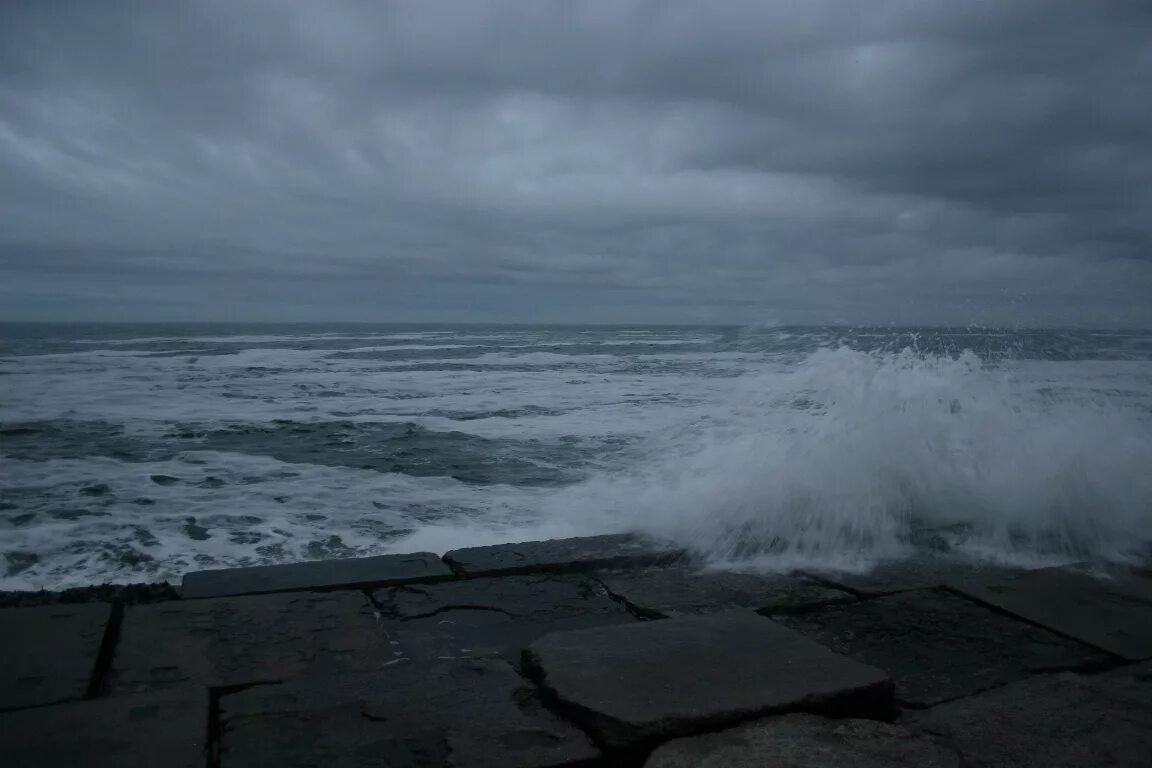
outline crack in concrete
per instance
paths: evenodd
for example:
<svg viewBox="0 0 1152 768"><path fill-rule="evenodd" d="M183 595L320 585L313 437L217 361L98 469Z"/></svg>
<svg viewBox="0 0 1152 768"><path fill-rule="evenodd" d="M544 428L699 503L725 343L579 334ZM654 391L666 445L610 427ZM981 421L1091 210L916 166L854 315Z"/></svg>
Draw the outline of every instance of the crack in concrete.
<svg viewBox="0 0 1152 768"><path fill-rule="evenodd" d="M400 621L405 622L420 619L431 618L449 611L479 611L499 613L513 619L518 618L517 615L504 609L498 607L481 605L458 604L451 604L439 607L429 612L398 617Z"/></svg>
<svg viewBox="0 0 1152 768"><path fill-rule="evenodd" d="M236 693L255 687L282 683L284 681L277 679L222 686L209 687L209 709L207 721L208 730L205 741L205 750L206 768L220 768L220 754L223 725L220 719L220 701L224 696Z"/></svg>

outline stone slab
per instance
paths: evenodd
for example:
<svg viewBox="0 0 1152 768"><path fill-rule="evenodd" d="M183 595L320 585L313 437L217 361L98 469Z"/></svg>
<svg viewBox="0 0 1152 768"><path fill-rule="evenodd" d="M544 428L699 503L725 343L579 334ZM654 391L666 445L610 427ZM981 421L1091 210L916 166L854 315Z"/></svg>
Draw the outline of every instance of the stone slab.
<svg viewBox="0 0 1152 768"><path fill-rule="evenodd" d="M668 544L653 541L629 534L609 535L507 544L453 550L445 554L444 559L455 571L466 576L506 574L539 571L569 571L613 567L636 567L658 563L669 564L683 558L684 552Z"/></svg>
<svg viewBox="0 0 1152 768"><path fill-rule="evenodd" d="M1125 665L1100 675L1100 679L1109 678L1119 678L1142 682L1152 681L1152 661Z"/></svg>
<svg viewBox="0 0 1152 768"><path fill-rule="evenodd" d="M552 634L533 643L525 653L525 666L547 692L601 743L619 749L639 748L667 738L689 735L754 717L793 710L815 711L840 715L884 715L889 709L892 683L883 671L842 656L767 618L748 611L730 612Z"/></svg>
<svg viewBox="0 0 1152 768"><path fill-rule="evenodd" d="M951 587L976 600L1081 641L1130 661L1152 658L1152 579L1129 576L1116 579L1103 579L1068 569L1049 568L994 580L957 580L950 583Z"/></svg>
<svg viewBox="0 0 1152 768"><path fill-rule="evenodd" d="M433 553L413 553L253 567L210 570L188 573L183 577L181 595L184 599L295 591L376 586L453 578L451 570Z"/></svg>
<svg viewBox="0 0 1152 768"><path fill-rule="evenodd" d="M904 706L924 707L1009 683L1036 673L1107 665L1109 658L1095 649L999 613L944 590L918 590L776 619L841 653L887 670L895 682L897 700Z"/></svg>
<svg viewBox="0 0 1152 768"><path fill-rule="evenodd" d="M353 678L304 678L284 684L256 687L220 698L221 768L293 768L307 766L370 767L382 766L474 768L535 768L592 765L599 753L583 733L544 709L531 686L503 661L471 661L452 664L420 664L408 662Z"/></svg>
<svg viewBox="0 0 1152 768"><path fill-rule="evenodd" d="M74 702L0 714L0 762L7 768L122 768L126 766L163 766L167 768L202 768L206 763L206 741L208 733L209 695L204 688L185 688L120 697Z"/></svg>
<svg viewBox="0 0 1152 768"><path fill-rule="evenodd" d="M908 726L939 738L959 752L967 768L1145 768L1152 763L1152 677L1119 670L1105 675L1083 675L1068 673L1040 676L933 708L908 719Z"/></svg>
<svg viewBox="0 0 1152 768"><path fill-rule="evenodd" d="M825 604L856 601L856 595L796 575L764 574L671 567L597 571L595 575L611 595L626 602L639 614L654 618L694 615L733 609L757 609L767 613L800 611Z"/></svg>
<svg viewBox="0 0 1152 768"><path fill-rule="evenodd" d="M645 764L645 768L763 768L767 766L784 766L792 768L962 768L958 755L926 734L912 732L900 726L871 720L855 719L832 720L808 714L796 714L769 718L713 734L673 740L657 748Z"/></svg>
<svg viewBox="0 0 1152 768"><path fill-rule="evenodd" d="M107 603L1 609L0 612L0 710L42 705L82 698L88 691L112 609Z"/></svg>
<svg viewBox="0 0 1152 768"><path fill-rule="evenodd" d="M939 587L960 579L980 579L997 578L1021 572L1017 569L981 562L944 557L916 557L907 559L884 562L865 572L822 571L810 570L807 574L823 582L866 597L873 597L920 589Z"/></svg>
<svg viewBox="0 0 1152 768"><path fill-rule="evenodd" d="M370 668L388 660L388 647L366 595L354 592L298 593L184 601L126 608L110 676L112 694L154 689L191 682L213 687L280 681L308 671Z"/></svg>
<svg viewBox="0 0 1152 768"><path fill-rule="evenodd" d="M637 620L623 605L611 599L597 582L580 575L530 574L454 581L431 585L416 585L378 590L372 595L382 612L381 625L389 635L391 657L421 660L437 659L503 657L517 664L524 648L535 639L550 632L630 622Z"/></svg>

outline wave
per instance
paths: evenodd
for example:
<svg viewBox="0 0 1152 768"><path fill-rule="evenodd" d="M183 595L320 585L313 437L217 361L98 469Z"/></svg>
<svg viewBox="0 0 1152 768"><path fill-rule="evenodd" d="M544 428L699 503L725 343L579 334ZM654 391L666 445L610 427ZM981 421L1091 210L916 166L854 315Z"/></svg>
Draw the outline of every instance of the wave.
<svg viewBox="0 0 1152 768"><path fill-rule="evenodd" d="M185 569L427 549L631 530L671 537L712 562L783 570L792 567L857 568L925 546L1021 564L1078 560L1128 561L1152 551L1152 368L1144 335L1108 360L1095 337L1035 333L992 343L959 334L887 334L780 328L734 336L707 353L685 345L604 355L603 332L541 332L541 343L511 351L534 337L511 332L466 361L438 350L409 350L420 362L341 359L328 342L276 349L263 342L211 356L13 359L0 419L3 432L0 585L67 586L105 579L175 578ZM410 344L445 346L476 336L455 333ZM152 475L178 479L158 485Z"/></svg>
<svg viewBox="0 0 1152 768"><path fill-rule="evenodd" d="M1075 386L1052 388L1052 380L1067 382L1068 364L990 365L972 353L935 357L910 352L870 353L841 348L818 350L787 374L760 375L741 381L729 399L711 414L650 443L644 458L629 471L603 475L551 497L548 514L565 519L585 519L590 529L633 529L675 539L713 562L739 562L784 567L800 564L847 568L902 555L926 540L961 553L1008 562L1132 561L1148 554L1152 531L1152 427L1147 366L1117 373L1115 368L1089 370Z"/></svg>

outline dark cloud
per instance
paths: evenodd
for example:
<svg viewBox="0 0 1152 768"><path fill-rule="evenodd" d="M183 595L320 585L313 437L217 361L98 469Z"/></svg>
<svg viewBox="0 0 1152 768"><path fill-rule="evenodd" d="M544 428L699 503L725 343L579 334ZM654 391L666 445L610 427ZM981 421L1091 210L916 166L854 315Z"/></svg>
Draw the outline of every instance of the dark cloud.
<svg viewBox="0 0 1152 768"><path fill-rule="evenodd" d="M944 0L669 2L663 0L387 2L46 0L0 4L0 313L9 318L462 320L979 323L1152 326L1152 6L1145 0Z"/></svg>

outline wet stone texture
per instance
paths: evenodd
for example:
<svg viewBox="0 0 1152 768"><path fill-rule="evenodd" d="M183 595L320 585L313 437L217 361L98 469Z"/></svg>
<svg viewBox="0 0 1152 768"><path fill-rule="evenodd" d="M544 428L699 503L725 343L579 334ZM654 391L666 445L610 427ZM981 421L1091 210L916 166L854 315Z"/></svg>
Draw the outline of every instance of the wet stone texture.
<svg viewBox="0 0 1152 768"><path fill-rule="evenodd" d="M673 568L619 569L597 571L595 575L611 595L625 602L639 615L657 618L701 614L730 609L760 609L767 613L780 612L798 612L822 605L855 601L857 597L845 591L826 586L801 576Z"/></svg>
<svg viewBox="0 0 1152 768"><path fill-rule="evenodd" d="M773 621L751 612L732 611L716 614L550 634L533 643L525 653L525 668L564 711L570 713L603 745L624 750L650 746L663 739L720 727L757 716L797 709L842 715L886 713L892 686L885 672L838 654Z"/></svg>
<svg viewBox="0 0 1152 768"><path fill-rule="evenodd" d="M1088 574L1062 569L1048 568L990 581L958 580L950 584L953 588L974 599L1093 646L1130 661L1152 658L1152 579L1128 575L1115 578L1098 578Z"/></svg>
<svg viewBox="0 0 1152 768"><path fill-rule="evenodd" d="M831 720L808 714L796 714L769 718L713 734L673 740L656 749L644 768L764 768L772 765L795 768L962 768L958 755L926 734L912 732L900 726L871 720L853 719Z"/></svg>
<svg viewBox="0 0 1152 768"><path fill-rule="evenodd" d="M310 671L371 668L388 659L387 644L377 626L371 605L363 593L354 591L327 593L299 593L183 601L127 608L111 672L111 692L119 694L192 682L208 686L234 686L282 680Z"/></svg>
<svg viewBox="0 0 1152 768"><path fill-rule="evenodd" d="M209 698L207 689L193 687L71 703L0 714L0 763L7 768L114 768L156 766L168 768L202 768L206 763L206 739L208 734Z"/></svg>
<svg viewBox="0 0 1152 768"><path fill-rule="evenodd" d="M906 707L924 707L998 686L1041 672L1103 666L1110 661L1107 656L1083 644L1001 614L944 590L912 591L793 616L780 616L776 619L839 652L886 670L895 681L897 700Z"/></svg>
<svg viewBox="0 0 1152 768"><path fill-rule="evenodd" d="M873 768L900 766L923 768L1148 768L1152 761L1152 576L1129 570L1108 580L1065 568L1031 571L979 567L941 554L883 566L866 575L817 574L776 575L702 570L673 548L629 535L460 549L444 563L428 553L189 574L180 597L168 585L100 586L67 592L0 595L0 611L0 766L192 766L214 768L321 766L451 766L470 768L556 768L574 766Z"/></svg>
<svg viewBox="0 0 1152 768"><path fill-rule="evenodd" d="M0 710L44 705L83 697L89 689L106 628L111 616L111 606L105 603L0 609Z"/></svg>
<svg viewBox="0 0 1152 768"><path fill-rule="evenodd" d="M1020 570L941 556L937 557L922 557L883 563L865 573L814 571L809 574L821 581L866 597L873 597L920 589L939 587L958 580L983 580L1002 577L1020 572Z"/></svg>
<svg viewBox="0 0 1152 768"><path fill-rule="evenodd" d="M433 553L412 553L406 554L318 561L268 566L200 571L183 576L181 596L187 598L215 597L315 589L349 588L453 578L452 571Z"/></svg>
<svg viewBox="0 0 1152 768"><path fill-rule="evenodd" d="M576 571L615 567L636 567L654 564L670 565L682 559L684 553L670 545L627 534L611 535L498 545L453 550L445 554L444 559L455 571L466 576L491 575L537 571Z"/></svg>
<svg viewBox="0 0 1152 768"><path fill-rule="evenodd" d="M416 660L499 657L518 663L523 649L535 639L549 632L631 622L637 620L623 605L611 599L596 581L580 575L539 574L463 580L448 583L390 588L373 592L373 598L381 609L381 625L389 636L389 659L412 659Z"/></svg>
<svg viewBox="0 0 1152 768"><path fill-rule="evenodd" d="M928 710L908 719L907 726L936 737L959 753L966 768L1146 768L1152 764L1152 664L1098 675L1058 674L1039 676Z"/></svg>
<svg viewBox="0 0 1152 768"><path fill-rule="evenodd" d="M282 685L258 686L220 698L221 739L220 768L294 768L308 766L336 766L343 768L394 766L440 768L554 768L593 765L600 754L583 733L544 709L531 686L503 661L472 661L449 664L423 664L407 662L351 678L306 677Z"/></svg>

